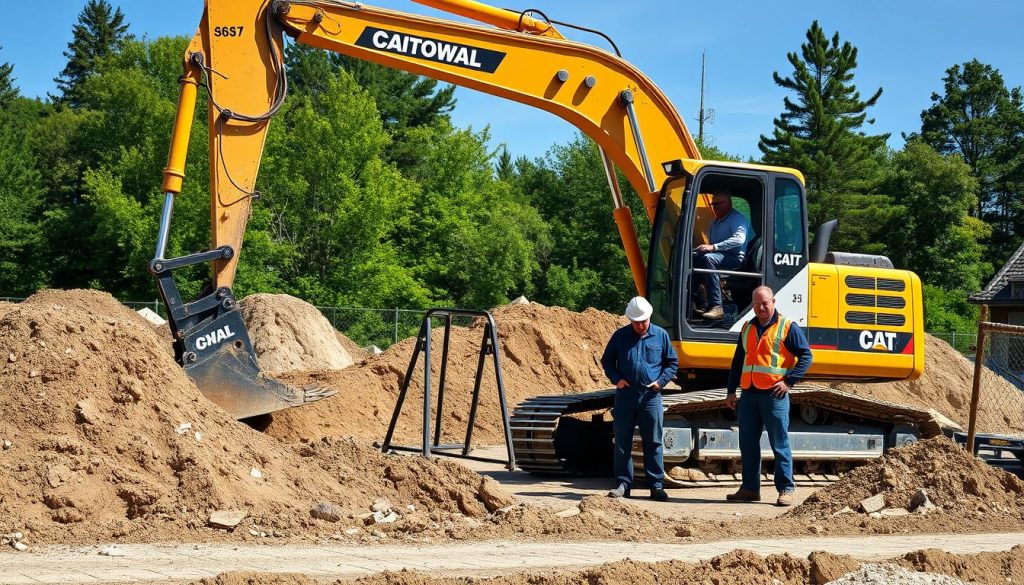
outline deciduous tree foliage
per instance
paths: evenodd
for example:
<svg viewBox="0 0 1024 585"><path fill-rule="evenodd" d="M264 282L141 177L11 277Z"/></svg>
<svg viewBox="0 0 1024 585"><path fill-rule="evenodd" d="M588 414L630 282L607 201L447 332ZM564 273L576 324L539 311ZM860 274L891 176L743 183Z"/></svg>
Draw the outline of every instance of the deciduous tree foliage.
<svg viewBox="0 0 1024 585"><path fill-rule="evenodd" d="M1024 163L1024 99L1020 88L1008 89L998 70L975 59L949 68L943 80L943 93L932 93L932 105L921 113L921 138L940 153L960 155L969 167L980 188L972 214L993 226L992 237L987 240L993 258L1000 263L1006 260L1021 242L1024 204L1020 197L1024 191Z"/></svg>

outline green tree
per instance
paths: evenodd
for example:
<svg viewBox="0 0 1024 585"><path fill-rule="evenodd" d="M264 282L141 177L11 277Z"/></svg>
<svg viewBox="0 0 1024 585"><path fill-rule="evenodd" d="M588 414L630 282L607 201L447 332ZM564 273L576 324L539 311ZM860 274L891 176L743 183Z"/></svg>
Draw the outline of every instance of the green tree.
<svg viewBox="0 0 1024 585"><path fill-rule="evenodd" d="M553 147L544 159L532 162L521 159L516 164L518 189L526 195L550 228L552 243L550 251L540 257L541 273L538 278L537 300L546 304L558 305L578 310L591 306L610 311L619 311L635 293L635 287L612 214L612 207L606 178L596 144L584 136L578 136L573 142ZM625 199L630 203L638 238L643 249L650 239L650 227L639 199L625 180L618 176Z"/></svg>
<svg viewBox="0 0 1024 585"><path fill-rule="evenodd" d="M114 9L107 0L88 0L73 28L73 40L68 43L68 50L62 54L69 60L59 76L55 78L60 95L55 97L56 101L75 107L81 104L81 84L91 75L95 73L101 61L117 52L133 36L128 33L128 25L120 8Z"/></svg>
<svg viewBox="0 0 1024 585"><path fill-rule="evenodd" d="M384 153L385 160L397 163L400 169L406 170L422 162L422 153L427 146L425 140L430 141L420 129L448 122L450 113L455 105L454 86L450 85L438 88L438 81L366 61L299 44L292 44L286 50L286 63L289 73L290 84L300 92L315 95L325 90L327 81L341 70L347 71L359 85L367 91L377 104L378 114L386 130L392 138Z"/></svg>
<svg viewBox="0 0 1024 585"><path fill-rule="evenodd" d="M0 63L0 108L4 107L20 94L14 83L15 79L13 75L13 65L7 62Z"/></svg>
<svg viewBox="0 0 1024 585"><path fill-rule="evenodd" d="M837 244L865 252L876 251L869 245L876 240L872 226L881 225L887 201L875 191L884 155L884 148L888 135L866 135L861 128L874 123L867 116L867 109L876 104L882 93L881 87L865 100L854 85L854 71L857 66L857 49L848 41L841 42L837 31L830 40L815 20L807 32L800 52L786 55L793 68L792 76L784 77L775 71L773 78L777 85L794 93L796 99L784 98L784 112L775 120L772 137L761 136L759 147L766 163L797 168L804 173L810 206L809 222L812 227L831 219L839 219L843 227L837 235Z"/></svg>
<svg viewBox="0 0 1024 585"><path fill-rule="evenodd" d="M920 137L940 153L960 155L969 166L979 185L979 195L972 213L994 227L990 244L993 259L998 263L1008 258L1019 243L1024 225L1019 216L1024 209L1024 181L1020 181L1021 153L1024 148L1024 101L1020 88L1008 89L998 70L975 59L946 69L943 94L933 93L931 106L921 114L922 125Z"/></svg>
<svg viewBox="0 0 1024 585"><path fill-rule="evenodd" d="M539 272L538 258L546 254L549 246L547 226L521 193L508 184L495 178L487 131L458 130L441 125L422 162L414 168L411 175L422 186L413 203L416 212L397 236L404 256L408 257L418 277L430 288L435 299L468 308L483 309L508 302L510 298L521 294L532 295L534 278Z"/></svg>
<svg viewBox="0 0 1024 585"><path fill-rule="evenodd" d="M3 211L0 215L0 295L27 295L42 285L44 277L33 260L38 253L42 237L38 225L44 190L41 174L37 169L27 138L36 131L41 105L36 102L22 98L15 98L0 110L0 207Z"/></svg>
<svg viewBox="0 0 1024 585"><path fill-rule="evenodd" d="M268 260L263 272L277 272L286 291L318 304L370 306L427 306L429 297L426 290L414 277L391 241L394 229L410 214L410 202L417 188L381 158L389 139L377 114L373 99L343 70L326 80L323 90L311 95L298 93L286 103L270 131L259 186L264 195L258 205L269 213L266 221L271 243L280 249Z"/></svg>
<svg viewBox="0 0 1024 585"><path fill-rule="evenodd" d="M969 214L977 201L978 182L971 174L971 169L957 156L940 154L920 140L910 140L903 150L893 155L882 190L892 194L895 205L899 206L898 220L883 232L888 235L887 252L897 266L913 270L927 283L932 283L950 291L958 291L965 297L979 289L985 276L991 269L981 242L989 233L989 227Z"/></svg>

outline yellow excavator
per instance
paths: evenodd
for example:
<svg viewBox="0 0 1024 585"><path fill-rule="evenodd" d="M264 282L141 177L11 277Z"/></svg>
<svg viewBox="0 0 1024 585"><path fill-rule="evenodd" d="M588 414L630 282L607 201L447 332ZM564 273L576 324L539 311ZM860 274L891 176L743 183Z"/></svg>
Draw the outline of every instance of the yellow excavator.
<svg viewBox="0 0 1024 585"><path fill-rule="evenodd" d="M885 257L828 251L833 221L819 228L812 246L808 239L806 194L802 174L787 168L703 160L681 117L658 87L617 52L566 39L555 26L591 30L550 20L542 12L498 9L470 0L415 0L488 27L388 10L340 0L206 0L200 25L184 56L184 71L163 186L165 197L154 258L149 266L167 308L177 359L207 397L239 419L323 399L327 391L290 387L261 375L231 289L250 208L258 195L255 184L268 126L288 94L282 38L466 87L539 108L570 122L599 146L613 204L613 213L638 293L647 297L655 308L653 321L668 330L680 358L679 389L666 396L665 462L722 473L739 458L735 424L722 407L724 381L741 325L752 317L751 290L763 284L775 290L779 311L804 328L815 353L808 379L871 381L915 379L924 366L922 287L917 275L894 268ZM860 461L929 431L927 414L908 407L868 400L821 386L794 388L794 458L812 474L827 462ZM580 413L608 410L612 390L565 396L539 396L516 407L511 420L517 463L526 470L543 473L578 472L609 455L607 425L599 413L589 420ZM198 92L208 94L211 250L182 257L165 258L175 195L180 192ZM754 231L741 268L716 271L726 301L722 318L708 319L694 308L707 270L694 266L694 247L704 242L713 216L709 195L724 188L733 193L733 206L747 217ZM646 262L615 174L619 168L641 199L653 231ZM174 270L199 263L212 263L212 282L202 297L184 303L173 281Z"/></svg>

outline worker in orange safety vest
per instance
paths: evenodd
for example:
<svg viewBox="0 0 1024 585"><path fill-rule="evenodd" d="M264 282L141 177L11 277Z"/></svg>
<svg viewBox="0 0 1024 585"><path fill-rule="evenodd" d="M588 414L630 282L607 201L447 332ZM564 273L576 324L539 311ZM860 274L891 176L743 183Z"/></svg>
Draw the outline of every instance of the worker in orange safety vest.
<svg viewBox="0 0 1024 585"><path fill-rule="evenodd" d="M739 429L739 440L742 463L742 484L738 491L726 496L729 501L760 501L761 435L765 430L775 458L774 481L778 494L776 506L792 506L795 490L792 463L792 454L788 434L790 407L789 390L804 377L812 361L812 353L802 329L776 311L774 293L768 286L761 286L753 291L753 307L756 316L744 325L741 331L729 376L726 405L736 410ZM742 388L742 394L737 401L737 387Z"/></svg>

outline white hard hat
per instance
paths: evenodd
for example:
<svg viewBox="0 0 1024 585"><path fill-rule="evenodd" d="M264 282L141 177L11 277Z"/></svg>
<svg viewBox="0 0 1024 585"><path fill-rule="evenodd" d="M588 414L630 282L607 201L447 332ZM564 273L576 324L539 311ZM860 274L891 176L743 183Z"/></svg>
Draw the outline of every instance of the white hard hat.
<svg viewBox="0 0 1024 585"><path fill-rule="evenodd" d="M650 318L653 312L653 307L644 297L636 296L628 302L624 315L632 321L644 321Z"/></svg>

